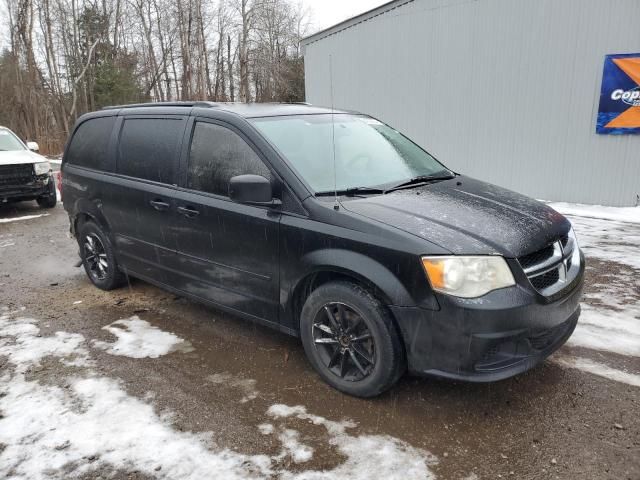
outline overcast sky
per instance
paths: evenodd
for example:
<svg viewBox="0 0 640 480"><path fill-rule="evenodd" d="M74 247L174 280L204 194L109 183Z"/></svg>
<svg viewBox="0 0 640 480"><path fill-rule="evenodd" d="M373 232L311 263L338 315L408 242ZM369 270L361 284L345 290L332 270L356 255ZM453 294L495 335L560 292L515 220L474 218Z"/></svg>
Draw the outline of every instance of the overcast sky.
<svg viewBox="0 0 640 480"><path fill-rule="evenodd" d="M324 29L349 18L365 12L390 1L391 0L303 0L305 5L310 6L313 24L309 33Z"/></svg>
<svg viewBox="0 0 640 480"><path fill-rule="evenodd" d="M324 29L349 18L365 12L391 0L302 0L304 5L309 7L312 22L308 34ZM6 10L4 2L0 2L0 43L0 47L4 47L8 45L8 34L5 22Z"/></svg>

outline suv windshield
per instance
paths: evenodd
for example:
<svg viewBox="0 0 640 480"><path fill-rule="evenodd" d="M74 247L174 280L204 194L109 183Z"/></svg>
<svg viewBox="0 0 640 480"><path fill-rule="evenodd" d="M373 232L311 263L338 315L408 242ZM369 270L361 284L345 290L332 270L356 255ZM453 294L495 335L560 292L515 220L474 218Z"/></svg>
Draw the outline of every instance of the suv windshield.
<svg viewBox="0 0 640 480"><path fill-rule="evenodd" d="M393 186L417 177L450 175L452 173L421 148L394 129L373 118L361 115L333 114L334 127L332 128L332 114L319 114L279 117L257 118L250 120L270 142L276 147L316 193L334 191L334 176L332 144L335 137L335 188L340 191L369 187L380 187Z"/></svg>
<svg viewBox="0 0 640 480"><path fill-rule="evenodd" d="M22 143L13 133L6 129L0 129L0 151L14 151L25 150L25 147Z"/></svg>

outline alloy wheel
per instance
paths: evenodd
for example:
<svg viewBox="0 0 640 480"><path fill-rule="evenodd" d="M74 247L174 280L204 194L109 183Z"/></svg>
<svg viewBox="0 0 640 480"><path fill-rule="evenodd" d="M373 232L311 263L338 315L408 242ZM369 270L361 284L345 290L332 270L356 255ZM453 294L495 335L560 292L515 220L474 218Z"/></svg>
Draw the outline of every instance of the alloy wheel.
<svg viewBox="0 0 640 480"><path fill-rule="evenodd" d="M109 266L107 256L103 243L97 235L93 234L89 234L85 236L84 244L85 260L89 269L89 272L92 277L97 280L103 280L108 276Z"/></svg>
<svg viewBox="0 0 640 480"><path fill-rule="evenodd" d="M374 370L376 359L375 343L369 327L362 316L353 308L343 303L333 302L325 305L317 312L313 325L313 342L321 361L328 370L341 379L354 382L367 378Z"/></svg>

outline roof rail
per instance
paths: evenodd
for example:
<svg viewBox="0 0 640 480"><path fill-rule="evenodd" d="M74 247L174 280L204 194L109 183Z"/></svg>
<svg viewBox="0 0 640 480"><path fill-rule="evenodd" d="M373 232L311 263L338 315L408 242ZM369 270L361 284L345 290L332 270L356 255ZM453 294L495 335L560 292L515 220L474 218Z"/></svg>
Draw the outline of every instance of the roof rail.
<svg viewBox="0 0 640 480"><path fill-rule="evenodd" d="M211 108L220 106L216 102L202 101L175 101L173 102L157 102L141 103L121 105L107 106L102 108L102 110L107 110L131 108L152 107L206 107Z"/></svg>

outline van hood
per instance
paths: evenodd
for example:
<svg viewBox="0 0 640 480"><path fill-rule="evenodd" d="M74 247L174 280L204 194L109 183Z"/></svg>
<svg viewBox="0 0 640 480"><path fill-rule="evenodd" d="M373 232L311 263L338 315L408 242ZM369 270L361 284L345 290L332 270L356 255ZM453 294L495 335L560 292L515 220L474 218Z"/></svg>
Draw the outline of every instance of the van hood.
<svg viewBox="0 0 640 480"><path fill-rule="evenodd" d="M543 203L506 189L468 177L460 176L453 179L372 197L347 199L341 205L349 211L394 227L438 245L454 254L498 255L513 258L539 250L568 232L571 224L565 217Z"/></svg>
<svg viewBox="0 0 640 480"><path fill-rule="evenodd" d="M47 159L42 156L32 152L28 150L21 150L19 151L0 151L0 165L8 165L25 164L41 162L47 161Z"/></svg>

